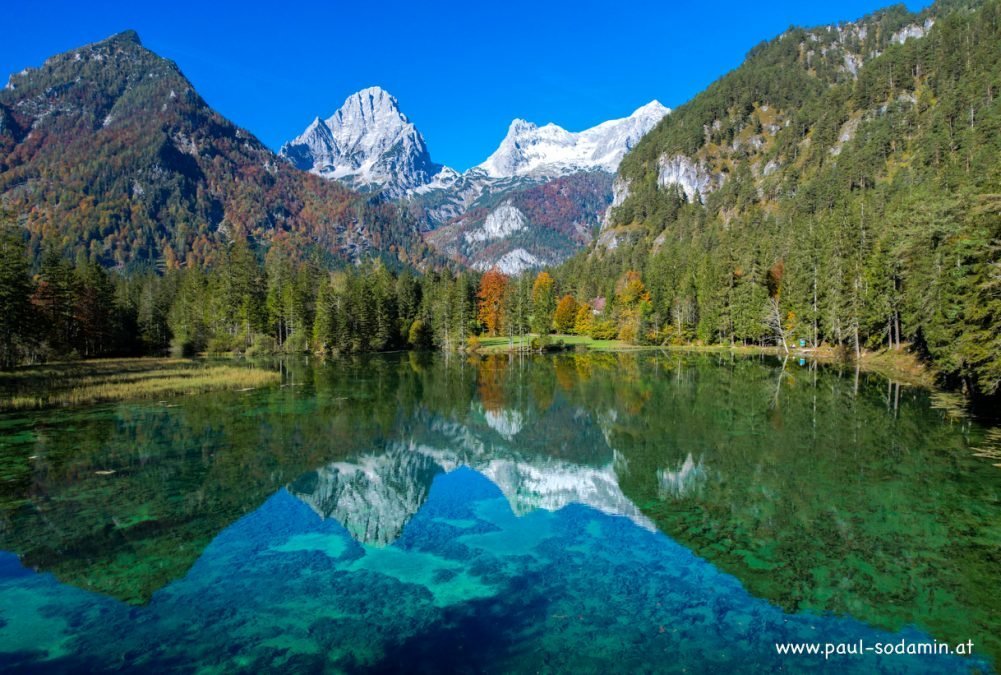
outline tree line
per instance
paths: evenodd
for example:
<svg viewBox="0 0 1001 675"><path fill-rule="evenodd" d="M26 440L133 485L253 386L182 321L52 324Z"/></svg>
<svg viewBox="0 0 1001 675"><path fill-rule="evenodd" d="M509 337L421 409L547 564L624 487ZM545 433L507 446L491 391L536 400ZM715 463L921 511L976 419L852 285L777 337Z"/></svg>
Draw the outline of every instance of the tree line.
<svg viewBox="0 0 1001 675"><path fill-rule="evenodd" d="M628 271L616 282L609 297L579 298L562 289L550 272L527 273L513 278L493 269L481 274L473 271L444 269L419 274L408 269L392 270L379 260L331 271L321 260L303 259L293 247L274 243L265 249L242 239L228 247L216 265L143 273L110 271L81 254L73 262L51 249L35 264L26 249L23 232L8 219L0 233L0 347L3 368L57 359L143 354L254 353L352 353L410 349L462 350L475 348L478 337L488 336L526 337L560 333L639 342L659 341L661 327L653 325L651 298L638 272Z"/></svg>
<svg viewBox="0 0 1001 675"><path fill-rule="evenodd" d="M214 267L125 274L107 270L81 255L73 263L52 250L33 266L19 228L8 222L0 233L0 358L3 368L55 359L116 355L226 353L306 353L337 354L412 349L469 350L483 337L508 337L512 346L529 344L527 335L542 339L533 346L544 349L548 334L574 335L646 345L725 344L840 346L850 355L866 348L900 348L904 340L914 340L913 325L924 326L924 348L938 347L937 367L949 366L942 353L984 364L986 375L978 390L992 394L989 368L999 368L998 336L989 331L999 313L997 266L941 257L924 262L932 269L951 268L945 283L928 286L920 299L909 295L902 270L891 262L886 242L866 233L861 212L855 218L832 219L829 232L821 223L796 255L766 266L761 250L742 251L725 239L696 256L682 246L665 246L649 256L627 248L616 256L581 256L556 269L510 277L493 268L485 273L444 269L418 274L407 268L392 270L379 260L334 270L278 244L257 250L245 239L232 244ZM982 235L988 237L1001 212L1001 200L983 200L977 216L984 220ZM935 308L937 302L951 303L958 315ZM980 332L969 331L972 320L983 321ZM925 223L929 239L937 232ZM914 255L927 253L912 245Z"/></svg>

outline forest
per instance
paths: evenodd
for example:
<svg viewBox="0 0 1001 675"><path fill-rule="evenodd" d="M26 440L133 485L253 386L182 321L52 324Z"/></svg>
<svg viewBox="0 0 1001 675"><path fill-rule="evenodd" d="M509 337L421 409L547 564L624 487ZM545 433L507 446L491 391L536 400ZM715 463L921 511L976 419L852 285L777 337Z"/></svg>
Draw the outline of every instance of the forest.
<svg viewBox="0 0 1001 675"><path fill-rule="evenodd" d="M752 51L745 63L673 113L641 140L620 166L620 180L629 191L592 250L571 261L555 276L578 297L608 296L615 281L629 270L639 271L650 293L652 322L670 332L672 339L705 343L758 342L771 336L838 348L857 356L864 350L908 348L932 365L945 383L973 392L995 393L1001 385L1001 111L1001 7L1000 3L939 2L916 16L898 6L850 24L812 30L794 29ZM683 157L707 180L693 200L663 179L664 161ZM900 31L919 27L921 38L902 38ZM862 63L854 77L844 65Z"/></svg>
<svg viewBox="0 0 1001 675"><path fill-rule="evenodd" d="M219 264L210 268L193 267L146 274L111 272L81 255L73 262L54 250L44 254L34 270L19 229L8 220L0 237L0 361L4 368L59 359L118 355L224 353L259 354L282 353L338 354L408 349L471 350L480 336L544 336L536 347L543 348L550 333L573 334L659 345L671 334L654 322L651 299L638 272L623 273L610 298L577 298L562 290L548 270L511 278L495 270L480 273L445 269L418 274L406 269L394 271L378 260L331 271L320 258L303 260L295 248L275 243L263 251L242 240L228 247Z"/></svg>

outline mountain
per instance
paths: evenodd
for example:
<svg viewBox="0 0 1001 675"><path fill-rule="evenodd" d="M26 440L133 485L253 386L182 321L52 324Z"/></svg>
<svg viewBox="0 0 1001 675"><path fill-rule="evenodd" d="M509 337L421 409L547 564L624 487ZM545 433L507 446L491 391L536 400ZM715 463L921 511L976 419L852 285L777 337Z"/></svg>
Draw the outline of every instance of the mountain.
<svg viewBox="0 0 1001 675"><path fill-rule="evenodd" d="M371 87L351 95L328 120L315 119L300 136L283 145L279 153L298 168L326 178L337 180L351 187L368 191L382 191L387 197L398 198L415 188L430 182L444 168L432 161L422 135L400 110L396 99L380 87Z"/></svg>
<svg viewBox="0 0 1001 675"><path fill-rule="evenodd" d="M457 215L425 234L425 239L434 248L450 258L481 271L497 266L504 273L513 275L525 270L561 263L590 243L597 230L600 217L610 202L612 175L596 169L543 180L535 178L489 179L480 185L484 189Z"/></svg>
<svg viewBox="0 0 1001 675"><path fill-rule="evenodd" d="M884 116L892 105L913 105L913 86L900 86L898 99L881 101L878 111L859 111L831 126L833 118L841 114L857 86L865 86L878 67L868 65L886 52L899 53L905 43L923 38L936 23L933 9L913 15L902 6L896 6L856 21L810 29L794 28L752 50L742 66L717 81L662 122L624 159L614 191L613 207L604 220L606 226L598 242L598 249L615 248L620 237L613 226L631 224L637 216L631 207L648 198L633 196L633 191L653 189L664 195L679 194L687 203L704 203L727 183L730 190L754 188L763 197L781 197L784 191L774 188L795 164L802 165L807 150L812 157L835 158L855 136L864 112ZM823 133L816 138L812 132L818 129Z"/></svg>
<svg viewBox="0 0 1001 675"><path fill-rule="evenodd" d="M365 455L351 462L335 462L304 475L289 486L290 491L324 518L334 517L359 541L383 545L391 543L398 538L405 525L420 508L427 498L433 478L444 471L433 458L406 445L398 443L390 445L379 455Z"/></svg>
<svg viewBox="0 0 1001 675"><path fill-rule="evenodd" d="M303 254L314 250L332 259L351 260L388 251L401 259L420 255L423 249L411 226L402 223L393 209L367 203L366 199L341 186L300 171L280 159L251 134L228 121L207 105L176 65L143 47L137 34L131 31L49 58L42 66L14 74L0 94L0 194L6 207L19 216L28 232L33 255L52 245L70 256L81 253L106 265L124 267L134 265L165 267L213 262L219 250L235 239L248 237L265 245L278 235Z"/></svg>
<svg viewBox="0 0 1001 675"><path fill-rule="evenodd" d="M652 128L671 111L655 100L638 109L626 118L607 121L580 132L570 132L557 125L550 123L541 127L521 119L515 119L497 150L485 161L477 167L491 178L531 175L558 175L596 169L614 173L624 155Z"/></svg>
<svg viewBox="0 0 1001 675"><path fill-rule="evenodd" d="M523 120L515 120L497 150L486 161L462 174L441 174L434 182L416 189L409 199L416 208L412 215L426 224L426 239L437 251L481 271L495 266L507 274L517 274L525 270L559 264L590 243L613 196L611 179L623 156L670 111L655 100L625 118L608 121L581 132L569 132L552 123L539 127Z"/></svg>
<svg viewBox="0 0 1001 675"><path fill-rule="evenodd" d="M423 136L401 111L396 99L382 88L374 87L352 94L329 120L315 119L302 135L283 145L279 155L298 168L366 192L376 192L384 199L402 201L410 218L425 231L425 239L434 249L461 263L482 271L495 266L510 274L561 262L591 242L611 198L611 177L625 153L670 110L654 100L625 118L608 121L581 132L569 132L551 123L540 127L523 120L515 120L497 150L482 164L462 173L433 162Z"/></svg>
<svg viewBox="0 0 1001 675"><path fill-rule="evenodd" d="M638 271L651 294L649 321L643 340L721 342L799 341L853 352L906 345L929 362L947 383L986 393L1001 391L997 253L1001 248L1001 96L1001 3L947 0L915 14L898 5L855 21L812 29L794 28L752 49L744 63L664 119L623 158L615 181L613 201L594 245L560 272L563 282L586 297L614 297L616 279L629 270Z"/></svg>

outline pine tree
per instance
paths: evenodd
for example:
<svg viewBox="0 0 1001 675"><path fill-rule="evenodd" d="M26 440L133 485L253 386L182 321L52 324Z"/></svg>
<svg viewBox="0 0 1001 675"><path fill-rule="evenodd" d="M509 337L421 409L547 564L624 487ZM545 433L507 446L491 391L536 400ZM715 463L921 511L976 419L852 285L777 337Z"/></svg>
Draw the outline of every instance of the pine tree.
<svg viewBox="0 0 1001 675"><path fill-rule="evenodd" d="M41 335L48 348L56 355L70 354L77 347L76 343L77 325L75 319L75 280L73 268L55 249L50 249L44 254L38 281L32 301L39 312Z"/></svg>
<svg viewBox="0 0 1001 675"><path fill-rule="evenodd" d="M334 294L329 279L324 279L319 282L316 298L316 311L312 331L312 347L314 351L321 353L327 353L332 350L334 342L335 328L334 324L335 320Z"/></svg>
<svg viewBox="0 0 1001 675"><path fill-rule="evenodd" d="M113 284L106 271L98 263L81 261L74 273L74 321L77 327L77 348L82 355L91 357L111 353L114 348L116 309Z"/></svg>
<svg viewBox="0 0 1001 675"><path fill-rule="evenodd" d="M249 345L254 334L263 328L265 314L264 291L266 286L263 282L261 270L250 244L245 240L238 240L229 250L222 272L224 283L226 321L229 325L229 333L240 338L240 342L245 346Z"/></svg>
<svg viewBox="0 0 1001 675"><path fill-rule="evenodd" d="M10 369L22 361L32 340L31 307L29 300L33 289L29 271L29 266L22 237L16 226L6 218L0 217L0 369Z"/></svg>

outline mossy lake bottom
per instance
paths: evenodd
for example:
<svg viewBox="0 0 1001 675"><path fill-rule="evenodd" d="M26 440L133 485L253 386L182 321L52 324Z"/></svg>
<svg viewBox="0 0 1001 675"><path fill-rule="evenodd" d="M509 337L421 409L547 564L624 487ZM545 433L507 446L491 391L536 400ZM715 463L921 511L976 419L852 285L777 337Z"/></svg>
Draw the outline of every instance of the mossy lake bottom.
<svg viewBox="0 0 1001 675"><path fill-rule="evenodd" d="M0 423L0 669L13 672L260 672L265 671L428 672L994 672L1001 653L1001 470L988 459L998 434L943 403L933 392L834 367L714 354L592 352L549 355L507 354L467 357L396 354L320 363L306 359L269 365L275 380L258 388L135 401L3 413ZM974 642L974 655L778 655L776 642L856 643Z"/></svg>

